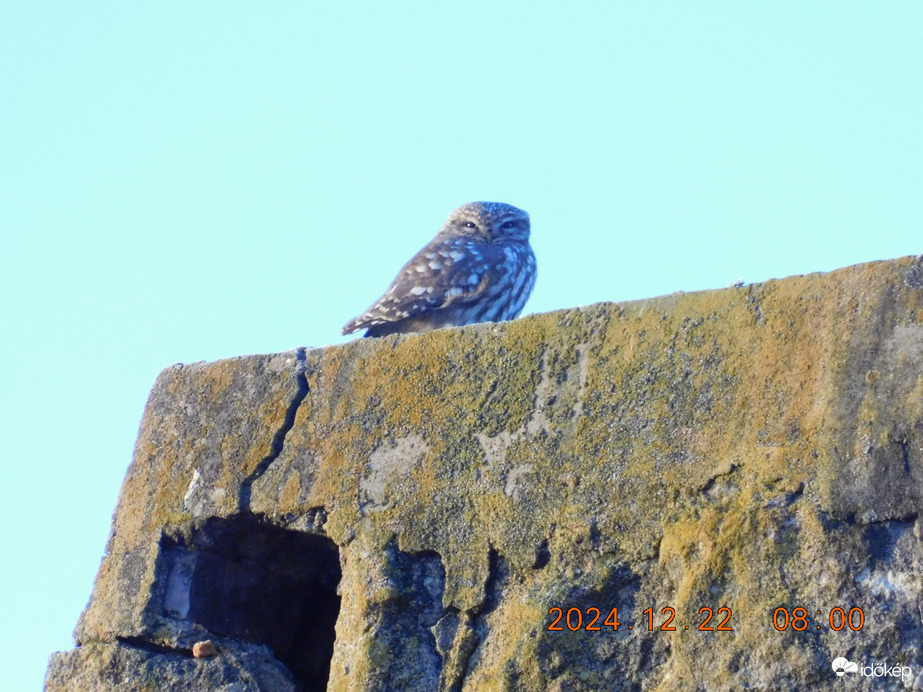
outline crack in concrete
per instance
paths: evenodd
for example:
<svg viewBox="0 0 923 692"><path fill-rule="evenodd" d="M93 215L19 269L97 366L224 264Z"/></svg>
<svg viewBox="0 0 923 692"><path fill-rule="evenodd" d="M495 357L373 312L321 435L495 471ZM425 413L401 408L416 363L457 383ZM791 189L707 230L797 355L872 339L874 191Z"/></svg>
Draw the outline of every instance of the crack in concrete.
<svg viewBox="0 0 923 692"><path fill-rule="evenodd" d="M459 614L459 627L453 647L452 659L444 663L440 685L440 692L460 692L468 675L472 659L481 642L475 627L475 618L469 610Z"/></svg>
<svg viewBox="0 0 923 692"><path fill-rule="evenodd" d="M163 644L158 644L150 641L138 636L117 636L116 641L121 644L134 648L157 654L168 655L176 655L191 658L193 657L192 649L176 648Z"/></svg>
<svg viewBox="0 0 923 692"><path fill-rule="evenodd" d="M307 380L306 371L306 350L303 346L296 350L297 363L296 368L296 376L298 384L298 390L289 405L283 423L273 437L270 448L270 452L263 458L251 474L246 477L241 484L238 499L238 512L252 514L250 507L252 484L262 476L280 455L284 447L285 438L294 425L295 417L298 409L310 391Z"/></svg>
<svg viewBox="0 0 923 692"><path fill-rule="evenodd" d="M906 437L904 437L898 441L898 445L900 446L903 464L903 468L905 473L908 477L912 477L912 472L910 456L910 446Z"/></svg>
<svg viewBox="0 0 923 692"><path fill-rule="evenodd" d="M488 542L488 572L484 586L484 600L479 607L465 612L462 624L465 628L467 636L463 635L458 643L458 669L453 683L448 688L449 692L457 692L461 690L470 672L471 663L475 653L486 640L488 631L486 616L496 608L500 601L502 587L500 583L503 569L502 563L503 557L492 544Z"/></svg>
<svg viewBox="0 0 923 692"><path fill-rule="evenodd" d="M700 496L709 492L715 487L715 486L719 478L731 476L741 468L741 466L732 462L726 471L717 472L709 478L699 491Z"/></svg>

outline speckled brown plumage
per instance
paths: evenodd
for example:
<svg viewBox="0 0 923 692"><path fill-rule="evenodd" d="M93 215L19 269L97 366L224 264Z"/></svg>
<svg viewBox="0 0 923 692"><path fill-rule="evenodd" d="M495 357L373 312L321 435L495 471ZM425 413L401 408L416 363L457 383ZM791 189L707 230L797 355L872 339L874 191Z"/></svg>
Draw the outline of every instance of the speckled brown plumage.
<svg viewBox="0 0 923 692"><path fill-rule="evenodd" d="M529 243L530 221L527 212L507 204L490 202L474 202L460 207L451 213L440 232L403 267L385 293L364 313L348 322L341 332L347 334L366 328L366 336L381 336L397 333L424 332L443 327L513 319L520 314L534 286L536 275L536 260Z"/></svg>

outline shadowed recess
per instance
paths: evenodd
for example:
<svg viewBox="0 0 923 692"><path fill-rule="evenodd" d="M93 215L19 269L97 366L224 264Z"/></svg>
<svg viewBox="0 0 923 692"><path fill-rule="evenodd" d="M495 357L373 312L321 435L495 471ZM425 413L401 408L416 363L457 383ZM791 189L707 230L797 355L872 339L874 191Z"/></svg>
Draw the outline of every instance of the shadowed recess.
<svg viewBox="0 0 923 692"><path fill-rule="evenodd" d="M163 605L164 615L200 625L215 635L267 645L288 668L299 688L307 692L326 689L335 636L335 626L340 604L337 588L341 575L338 547L327 537L287 530L271 525L249 513L224 519L212 517L185 535L165 535L161 542L167 577Z"/></svg>

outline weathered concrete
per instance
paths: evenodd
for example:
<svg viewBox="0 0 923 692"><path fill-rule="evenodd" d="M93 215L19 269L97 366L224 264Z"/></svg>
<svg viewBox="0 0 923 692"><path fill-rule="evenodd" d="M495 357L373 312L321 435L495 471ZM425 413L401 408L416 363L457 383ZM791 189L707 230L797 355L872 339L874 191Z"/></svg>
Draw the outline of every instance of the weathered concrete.
<svg viewBox="0 0 923 692"><path fill-rule="evenodd" d="M167 368L152 391L91 602L76 628L77 651L52 656L47 689L157 689L157 675L196 676L195 689L323 689L329 665L329 690L641 690L834 689L843 684L831 670L833 658L908 667L904 677L856 681L876 690L923 686L921 505L923 493L923 263L907 257L757 285L576 309L422 335L360 340L336 347ZM773 612L806 608L805 631L775 630ZM865 614L861 630L830 628L830 610ZM194 641L216 640L220 654L206 660L188 658ZM254 651L272 651L277 658L243 676ZM731 612L728 631L699 631L712 608L714 628ZM676 631L661 631L665 608L674 609ZM562 608L561 631L549 631L555 608ZM602 624L614 607L619 629ZM293 677L273 678L282 662ZM585 629L596 608L598 632Z"/></svg>

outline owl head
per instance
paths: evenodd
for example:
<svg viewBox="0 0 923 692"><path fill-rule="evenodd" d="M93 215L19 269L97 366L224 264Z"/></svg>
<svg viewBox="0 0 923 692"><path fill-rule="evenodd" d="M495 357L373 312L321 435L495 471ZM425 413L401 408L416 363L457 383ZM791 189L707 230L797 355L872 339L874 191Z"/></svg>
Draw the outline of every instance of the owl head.
<svg viewBox="0 0 923 692"><path fill-rule="evenodd" d="M440 234L449 234L453 236L468 236L480 239L489 243L520 242L528 241L530 230L530 219L528 213L523 210L508 204L495 202L473 202L459 207L451 213L446 221Z"/></svg>

